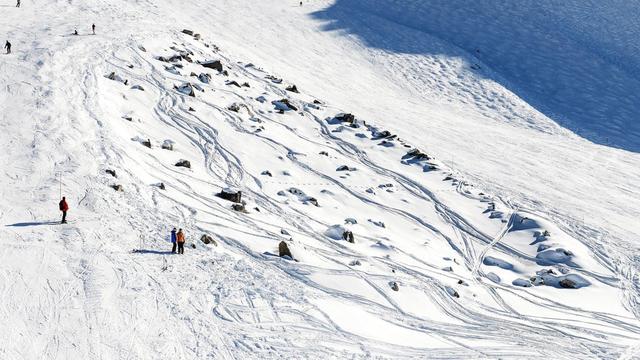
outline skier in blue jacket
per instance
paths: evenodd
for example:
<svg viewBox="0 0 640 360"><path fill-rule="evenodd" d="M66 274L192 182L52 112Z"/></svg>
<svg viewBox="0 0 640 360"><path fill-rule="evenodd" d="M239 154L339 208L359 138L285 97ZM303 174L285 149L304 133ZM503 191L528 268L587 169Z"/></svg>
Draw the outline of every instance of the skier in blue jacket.
<svg viewBox="0 0 640 360"><path fill-rule="evenodd" d="M175 227L174 227L171 232L171 241L173 245L172 246L172 253L176 253L177 240L176 229Z"/></svg>

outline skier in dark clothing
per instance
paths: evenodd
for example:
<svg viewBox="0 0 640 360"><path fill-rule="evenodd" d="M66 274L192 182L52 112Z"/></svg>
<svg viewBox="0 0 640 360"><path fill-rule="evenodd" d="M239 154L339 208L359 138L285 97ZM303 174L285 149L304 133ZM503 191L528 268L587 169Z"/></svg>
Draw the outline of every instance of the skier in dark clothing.
<svg viewBox="0 0 640 360"><path fill-rule="evenodd" d="M6 49L6 53L9 54L11 53L11 43L7 40L5 45L4 48Z"/></svg>
<svg viewBox="0 0 640 360"><path fill-rule="evenodd" d="M95 34L95 30L96 28L95 24L92 24L92 32L94 36Z"/></svg>
<svg viewBox="0 0 640 360"><path fill-rule="evenodd" d="M184 254L184 248L185 238L182 229L179 229L178 233L177 233L176 237L178 248L178 254Z"/></svg>
<svg viewBox="0 0 640 360"><path fill-rule="evenodd" d="M172 251L172 253L176 253L177 240L176 229L175 227L174 227L171 232Z"/></svg>
<svg viewBox="0 0 640 360"><path fill-rule="evenodd" d="M19 8L21 4L21 0L17 0L17 2L16 7Z"/></svg>
<svg viewBox="0 0 640 360"><path fill-rule="evenodd" d="M66 201L66 197L63 197L61 201L59 203L59 210L62 211L63 214L61 223L63 224L67 223L66 218L67 212L69 209L69 207Z"/></svg>

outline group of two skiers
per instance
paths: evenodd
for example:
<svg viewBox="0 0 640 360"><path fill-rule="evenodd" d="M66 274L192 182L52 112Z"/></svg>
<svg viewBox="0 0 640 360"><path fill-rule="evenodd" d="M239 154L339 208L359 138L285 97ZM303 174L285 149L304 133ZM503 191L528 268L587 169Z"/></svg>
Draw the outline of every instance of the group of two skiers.
<svg viewBox="0 0 640 360"><path fill-rule="evenodd" d="M176 230L175 226L171 232L172 252L173 253L184 254L184 245L186 241L184 233L182 229ZM62 213L62 217L61 224L67 224L66 218L68 209L69 211L69 206L66 200L66 197L62 197L61 201L59 203L59 209Z"/></svg>
<svg viewBox="0 0 640 360"><path fill-rule="evenodd" d="M185 235L184 234L182 229L179 229L176 233L176 228L174 227L171 232L172 252L172 253L176 253L176 246L177 248L177 253L180 254L184 254Z"/></svg>

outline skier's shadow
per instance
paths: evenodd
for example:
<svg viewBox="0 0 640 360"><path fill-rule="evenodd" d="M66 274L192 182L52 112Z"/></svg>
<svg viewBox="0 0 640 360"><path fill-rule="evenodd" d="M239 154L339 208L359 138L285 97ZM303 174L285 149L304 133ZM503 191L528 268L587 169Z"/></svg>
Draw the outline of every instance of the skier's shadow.
<svg viewBox="0 0 640 360"><path fill-rule="evenodd" d="M135 249L131 252L133 253L140 254L146 254L165 255L169 255L174 254L170 251L161 251L157 250L141 249Z"/></svg>
<svg viewBox="0 0 640 360"><path fill-rule="evenodd" d="M55 225L60 224L60 221L42 221L40 222L26 222L10 224L4 225L7 227L25 227L34 226L51 225Z"/></svg>

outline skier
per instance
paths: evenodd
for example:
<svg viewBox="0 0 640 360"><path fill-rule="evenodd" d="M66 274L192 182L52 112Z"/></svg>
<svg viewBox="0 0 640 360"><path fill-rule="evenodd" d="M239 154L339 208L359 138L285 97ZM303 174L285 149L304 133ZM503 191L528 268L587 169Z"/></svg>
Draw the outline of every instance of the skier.
<svg viewBox="0 0 640 360"><path fill-rule="evenodd" d="M62 211L63 214L61 224L63 224L67 223L66 218L67 212L69 209L69 207L66 201L66 197L63 197L61 201L59 203L59 210Z"/></svg>
<svg viewBox="0 0 640 360"><path fill-rule="evenodd" d="M16 7L19 8L21 4L21 0L17 0L17 2Z"/></svg>
<svg viewBox="0 0 640 360"><path fill-rule="evenodd" d="M182 229L179 229L176 238L178 246L178 254L184 254L184 249L185 237L183 232Z"/></svg>
<svg viewBox="0 0 640 360"><path fill-rule="evenodd" d="M10 54L11 52L11 43L7 40L5 45L4 47L6 50L6 54Z"/></svg>
<svg viewBox="0 0 640 360"><path fill-rule="evenodd" d="M80 34L78 33L77 29L74 29L74 31L73 35L77 35L76 36Z"/></svg>
<svg viewBox="0 0 640 360"><path fill-rule="evenodd" d="M176 228L174 227L171 231L172 252L172 253L176 253L177 239L176 232Z"/></svg>
<svg viewBox="0 0 640 360"><path fill-rule="evenodd" d="M95 28L96 28L95 24L92 24L92 32L94 36L95 34Z"/></svg>

